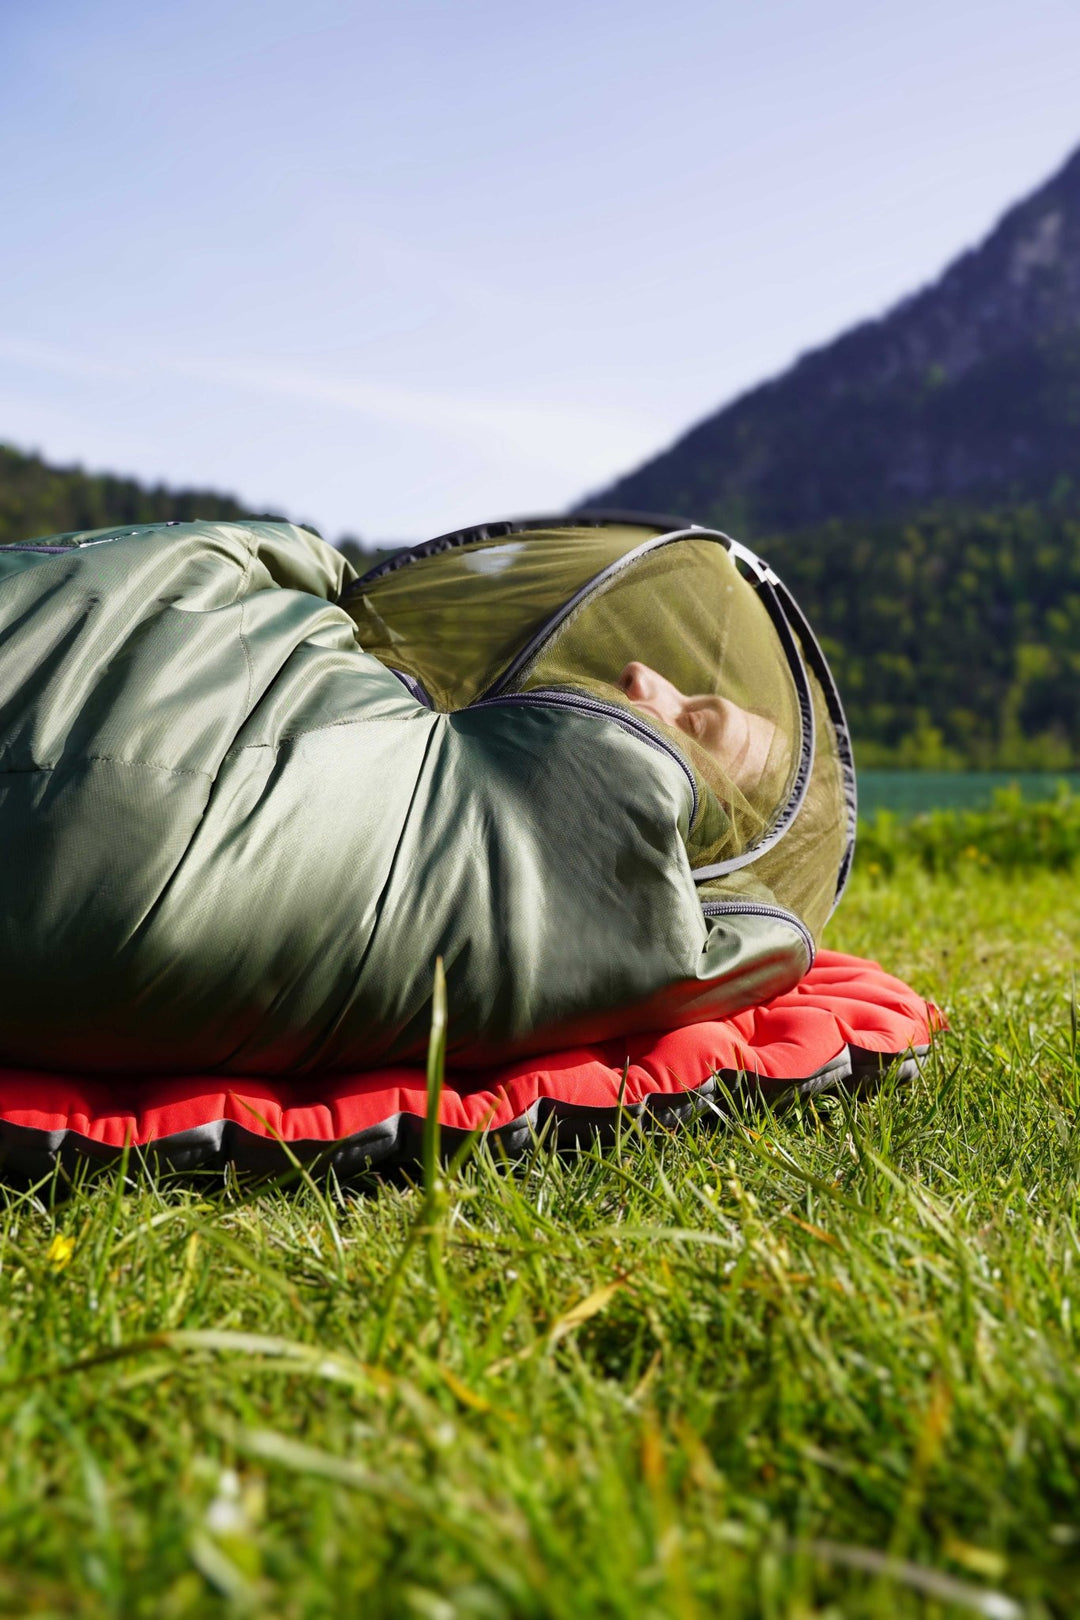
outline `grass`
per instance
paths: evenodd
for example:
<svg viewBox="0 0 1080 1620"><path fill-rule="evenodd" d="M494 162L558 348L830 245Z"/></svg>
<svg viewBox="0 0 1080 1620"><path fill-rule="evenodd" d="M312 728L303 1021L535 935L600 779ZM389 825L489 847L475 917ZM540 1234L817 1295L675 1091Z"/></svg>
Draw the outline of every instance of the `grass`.
<svg viewBox="0 0 1080 1620"><path fill-rule="evenodd" d="M498 1619L536 1616L791 1617L1073 1615L1080 1583L1080 1372L1077 1319L1080 1081L1072 974L1080 951L1080 911L1073 882L1061 872L965 866L953 877L901 862L891 877L860 872L829 943L878 958L944 1003L953 1024L922 1080L853 1107L840 1099L733 1128L640 1138L628 1125L617 1153L558 1159L541 1149L514 1174L483 1160L447 1172L430 1156L422 1182L355 1191L304 1181L288 1190L219 1180L170 1184L108 1171L76 1188L7 1193L0 1242L0 1613L175 1617L244 1614Z"/></svg>

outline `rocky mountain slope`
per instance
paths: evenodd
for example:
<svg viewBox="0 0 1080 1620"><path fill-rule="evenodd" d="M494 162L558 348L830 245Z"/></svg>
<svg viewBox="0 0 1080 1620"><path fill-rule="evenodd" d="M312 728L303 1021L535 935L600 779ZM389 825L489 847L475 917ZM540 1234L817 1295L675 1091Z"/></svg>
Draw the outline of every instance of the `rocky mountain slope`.
<svg viewBox="0 0 1080 1620"><path fill-rule="evenodd" d="M886 516L940 502L985 506L1004 501L1080 497L1080 149L1050 181L1009 211L984 242L955 261L938 280L879 319L863 323L708 418L647 464L590 498L587 504L681 513L751 536L852 516Z"/></svg>

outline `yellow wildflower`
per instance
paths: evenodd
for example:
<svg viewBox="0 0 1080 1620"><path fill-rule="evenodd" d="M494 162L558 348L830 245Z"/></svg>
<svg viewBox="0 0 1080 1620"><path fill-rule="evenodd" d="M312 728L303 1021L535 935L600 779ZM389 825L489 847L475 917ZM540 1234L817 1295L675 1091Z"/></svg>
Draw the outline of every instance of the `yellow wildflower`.
<svg viewBox="0 0 1080 1620"><path fill-rule="evenodd" d="M51 1240L45 1259L47 1268L54 1273L59 1273L68 1265L74 1252L75 1246L74 1239L61 1233L56 1233Z"/></svg>

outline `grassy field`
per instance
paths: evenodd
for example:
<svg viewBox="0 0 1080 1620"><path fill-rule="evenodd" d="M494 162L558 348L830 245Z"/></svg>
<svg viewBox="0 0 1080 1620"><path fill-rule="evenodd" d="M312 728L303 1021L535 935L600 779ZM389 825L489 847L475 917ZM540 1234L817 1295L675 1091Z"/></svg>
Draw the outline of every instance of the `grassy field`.
<svg viewBox="0 0 1080 1620"><path fill-rule="evenodd" d="M517 1174L478 1162L427 1189L171 1185L107 1173L64 1199L51 1189L5 1194L0 1281L0 1613L169 1617L228 1614L408 1616L417 1620L584 1615L639 1617L1073 1616L1080 1592L1080 1395L1077 1204L1080 1104L1074 981L1080 938L1076 878L1057 870L987 868L972 859L945 875L900 858L891 874L864 862L829 943L878 958L940 1001L954 1024L920 1082L851 1107L841 1099L721 1131L624 1139L615 1154L559 1160L540 1150Z"/></svg>

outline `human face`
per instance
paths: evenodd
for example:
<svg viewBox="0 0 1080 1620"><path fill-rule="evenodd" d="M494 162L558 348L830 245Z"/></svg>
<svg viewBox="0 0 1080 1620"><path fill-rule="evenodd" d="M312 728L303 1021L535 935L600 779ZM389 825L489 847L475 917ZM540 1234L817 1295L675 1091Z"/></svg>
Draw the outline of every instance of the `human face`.
<svg viewBox="0 0 1080 1620"><path fill-rule="evenodd" d="M729 779L743 792L749 792L758 784L767 766L776 729L774 723L722 697L708 694L688 695L650 667L637 661L629 663L619 676L619 686L633 705L643 714L686 733L711 754Z"/></svg>

